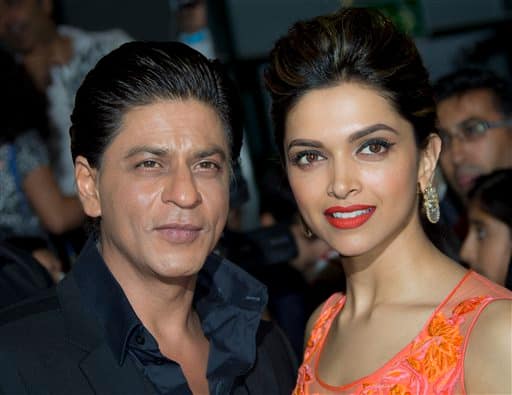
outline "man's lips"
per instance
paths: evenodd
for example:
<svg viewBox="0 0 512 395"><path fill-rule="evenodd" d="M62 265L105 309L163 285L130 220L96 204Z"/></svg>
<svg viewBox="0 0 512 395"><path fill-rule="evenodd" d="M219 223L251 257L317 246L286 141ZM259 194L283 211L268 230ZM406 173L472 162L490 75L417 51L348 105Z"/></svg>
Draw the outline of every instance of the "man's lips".
<svg viewBox="0 0 512 395"><path fill-rule="evenodd" d="M473 184L475 180L478 176L476 175L460 175L458 176L457 177L457 182L460 187L464 190L466 191L470 189Z"/></svg>
<svg viewBox="0 0 512 395"><path fill-rule="evenodd" d="M375 211L376 207L367 205L353 205L345 207L337 206L331 207L324 211L327 221L333 226L340 229L350 229L358 227L365 223L372 216Z"/></svg>
<svg viewBox="0 0 512 395"><path fill-rule="evenodd" d="M196 225L188 224L163 224L165 225L160 225L154 228L155 231L168 242L180 244L185 243L190 243L196 240L200 233L202 229L202 227Z"/></svg>

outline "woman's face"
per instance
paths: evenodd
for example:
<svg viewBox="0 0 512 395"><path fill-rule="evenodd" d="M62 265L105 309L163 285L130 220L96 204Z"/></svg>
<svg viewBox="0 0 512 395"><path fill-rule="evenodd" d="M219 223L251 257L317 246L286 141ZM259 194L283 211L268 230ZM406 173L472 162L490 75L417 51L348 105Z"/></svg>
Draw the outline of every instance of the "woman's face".
<svg viewBox="0 0 512 395"><path fill-rule="evenodd" d="M288 177L302 215L312 231L344 256L357 256L388 245L406 230L415 226L420 228L417 206L417 195L418 181L423 190L431 177L438 155L419 154L415 141L412 126L374 89L355 83L342 83L337 86L310 91L301 98L287 116L284 144ZM430 145L426 152L433 152Z"/></svg>
<svg viewBox="0 0 512 395"><path fill-rule="evenodd" d="M506 279L508 268L512 254L512 234L510 228L504 223L481 209L477 202L471 202L468 213L470 224L468 233L465 239L460 252L461 258L469 264L471 268L499 284L504 285Z"/></svg>
<svg viewBox="0 0 512 395"><path fill-rule="evenodd" d="M116 273L131 270L141 274L168 278L193 275L201 268L206 258L216 244L227 219L229 186L229 149L224 127L218 115L210 106L193 99L181 100L164 100L131 109L123 117L120 131L105 151L100 170L91 169L92 178L80 177L83 166L77 165L77 182L86 213L93 217L101 217L101 235L102 255L111 268L123 268Z"/></svg>

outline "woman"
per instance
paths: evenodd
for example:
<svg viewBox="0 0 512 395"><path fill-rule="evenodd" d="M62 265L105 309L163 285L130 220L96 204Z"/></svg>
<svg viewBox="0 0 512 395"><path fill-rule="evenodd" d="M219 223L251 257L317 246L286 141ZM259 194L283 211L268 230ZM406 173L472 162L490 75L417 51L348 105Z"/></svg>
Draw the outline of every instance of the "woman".
<svg viewBox="0 0 512 395"><path fill-rule="evenodd" d="M276 44L271 53L266 82L272 96L272 112L277 143L295 197L309 233L327 241L340 254L347 279L346 294L334 294L310 317L304 360L299 372L295 393L349 394L504 393L510 393L511 330L510 323L512 294L473 272L468 272L434 247L422 229L418 207L421 199L428 219L433 223L439 219L438 201L431 183L441 146L440 138L435 133L435 111L427 74L413 42L376 11L361 9L344 9L336 13L297 23Z"/></svg>
<svg viewBox="0 0 512 395"><path fill-rule="evenodd" d="M51 246L48 242L49 234L58 235L81 226L85 217L78 198L65 196L60 189L49 165L48 152L39 132L45 128L44 103L32 85L28 76L8 53L0 50L0 63L2 72L0 76L2 91L0 108L2 109L2 130L0 134L0 240L5 240L30 253L48 269L55 279L60 278L62 267L61 263L50 250Z"/></svg>
<svg viewBox="0 0 512 395"><path fill-rule="evenodd" d="M512 169L497 170L490 174L479 177L468 195L469 205L468 213L470 225L468 233L463 243L460 254L462 259L468 263L471 268L499 284L512 290Z"/></svg>
<svg viewBox="0 0 512 395"><path fill-rule="evenodd" d="M227 220L230 176L242 144L242 125L234 88L220 67L186 45L172 42L130 42L106 55L86 77L77 93L72 119L71 138L77 188L85 212L93 221L94 232L67 276L58 286L56 292L5 313L0 318L0 393L34 393L79 394L229 393L240 394L265 393L289 394L295 378L294 359L283 336L273 324L260 321L267 298L264 286L231 263L212 253Z"/></svg>

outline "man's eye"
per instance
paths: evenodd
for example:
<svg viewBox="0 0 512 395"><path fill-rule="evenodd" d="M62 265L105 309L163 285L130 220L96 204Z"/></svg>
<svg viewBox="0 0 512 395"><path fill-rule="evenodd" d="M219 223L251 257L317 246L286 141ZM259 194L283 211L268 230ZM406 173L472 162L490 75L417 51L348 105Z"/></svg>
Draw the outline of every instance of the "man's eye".
<svg viewBox="0 0 512 395"><path fill-rule="evenodd" d="M469 138L481 135L482 134L487 130L487 126L485 122L483 121L474 121L463 124L461 127L462 132L464 133L465 137Z"/></svg>
<svg viewBox="0 0 512 395"><path fill-rule="evenodd" d="M153 160L144 160L136 165L137 168L155 168L159 166L158 162L157 162Z"/></svg>
<svg viewBox="0 0 512 395"><path fill-rule="evenodd" d="M484 240L487 236L487 232L485 228L481 226L477 226L475 230L476 230L477 239L480 240Z"/></svg>
<svg viewBox="0 0 512 395"><path fill-rule="evenodd" d="M221 166L214 162L210 161L204 161L199 163L199 167L202 169L209 170L220 170L221 168Z"/></svg>

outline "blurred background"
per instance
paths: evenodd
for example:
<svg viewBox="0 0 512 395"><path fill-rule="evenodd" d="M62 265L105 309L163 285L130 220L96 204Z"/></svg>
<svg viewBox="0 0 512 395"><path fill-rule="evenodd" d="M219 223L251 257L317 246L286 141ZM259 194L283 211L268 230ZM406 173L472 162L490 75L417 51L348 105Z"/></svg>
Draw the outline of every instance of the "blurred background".
<svg viewBox="0 0 512 395"><path fill-rule="evenodd" d="M245 110L248 144L256 180L261 179L267 162L273 160L274 155L268 111L269 104L261 82L261 74L265 64L267 54L275 40L286 31L294 21L333 11L341 5L378 8L392 18L400 27L414 36L425 63L430 72L432 80L463 65L477 65L489 67L506 77L510 75L511 34L512 26L512 0L304 0L207 0L208 12L208 24L213 37L216 56L228 65L239 85ZM153 0L146 2L135 0L90 0L86 2L79 0L60 0L58 15L60 22L90 30L100 30L113 27L123 29L136 39L151 40L175 39L177 30L175 0Z"/></svg>

